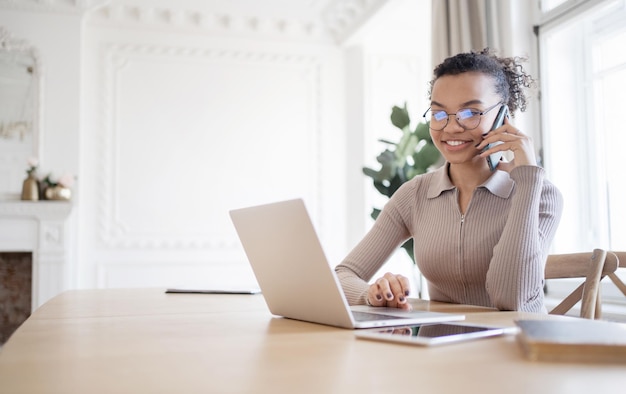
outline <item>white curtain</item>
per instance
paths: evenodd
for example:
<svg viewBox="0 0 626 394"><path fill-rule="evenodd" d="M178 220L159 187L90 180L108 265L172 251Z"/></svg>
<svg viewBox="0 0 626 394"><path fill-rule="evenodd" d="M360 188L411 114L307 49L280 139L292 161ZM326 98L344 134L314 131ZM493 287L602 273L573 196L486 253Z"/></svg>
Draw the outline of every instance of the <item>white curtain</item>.
<svg viewBox="0 0 626 394"><path fill-rule="evenodd" d="M437 65L448 57L461 52L467 52L473 50L477 51L487 47L497 50L500 55L510 56L513 49L513 28L518 24L513 13L517 0L432 0L432 65Z"/></svg>

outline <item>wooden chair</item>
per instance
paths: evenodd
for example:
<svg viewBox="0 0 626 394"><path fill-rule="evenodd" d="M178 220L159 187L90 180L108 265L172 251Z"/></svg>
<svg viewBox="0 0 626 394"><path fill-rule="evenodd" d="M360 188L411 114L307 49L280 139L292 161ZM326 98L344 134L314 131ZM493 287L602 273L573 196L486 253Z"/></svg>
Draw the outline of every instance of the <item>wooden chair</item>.
<svg viewBox="0 0 626 394"><path fill-rule="evenodd" d="M608 276L611 280L626 297L626 284L617 276L615 272L613 272L608 274ZM611 251L616 255L618 259L618 268L626 268L626 252Z"/></svg>
<svg viewBox="0 0 626 394"><path fill-rule="evenodd" d="M554 254L548 256L545 268L545 279L581 278L585 278L584 282L548 313L565 315L577 302L581 301L581 308L580 317L591 319L599 319L601 315L600 282L603 277L614 273L618 266L618 257L613 253L598 248L591 253Z"/></svg>

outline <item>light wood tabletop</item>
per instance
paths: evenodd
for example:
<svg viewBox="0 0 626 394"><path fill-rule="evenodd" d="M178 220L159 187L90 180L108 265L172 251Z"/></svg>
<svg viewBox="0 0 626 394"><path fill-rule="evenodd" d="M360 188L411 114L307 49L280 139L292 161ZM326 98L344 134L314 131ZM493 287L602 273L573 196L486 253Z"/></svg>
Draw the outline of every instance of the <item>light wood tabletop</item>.
<svg viewBox="0 0 626 394"><path fill-rule="evenodd" d="M17 330L0 352L0 392L9 394L64 393L407 393L603 393L626 387L626 365L530 362L525 359L513 335L429 348L356 339L354 331L275 317L270 314L261 295L165 294L164 289L102 290L76 290L63 293L43 305ZM467 321L485 324L511 326L516 318L558 318L550 316L511 312L500 312L486 308L412 300L413 308L466 314Z"/></svg>

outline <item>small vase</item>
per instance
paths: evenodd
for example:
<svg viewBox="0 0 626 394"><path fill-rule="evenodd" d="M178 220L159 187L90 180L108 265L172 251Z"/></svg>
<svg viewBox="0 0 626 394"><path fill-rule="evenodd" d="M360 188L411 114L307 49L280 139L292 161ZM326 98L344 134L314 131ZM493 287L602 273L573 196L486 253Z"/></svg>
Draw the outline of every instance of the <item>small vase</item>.
<svg viewBox="0 0 626 394"><path fill-rule="evenodd" d="M25 180L24 180L22 188L21 200L31 201L35 201L39 200L39 190L38 181L35 172L30 172Z"/></svg>
<svg viewBox="0 0 626 394"><path fill-rule="evenodd" d="M48 200L71 200L71 189L64 187L60 185L50 187L46 188L45 193L45 198Z"/></svg>

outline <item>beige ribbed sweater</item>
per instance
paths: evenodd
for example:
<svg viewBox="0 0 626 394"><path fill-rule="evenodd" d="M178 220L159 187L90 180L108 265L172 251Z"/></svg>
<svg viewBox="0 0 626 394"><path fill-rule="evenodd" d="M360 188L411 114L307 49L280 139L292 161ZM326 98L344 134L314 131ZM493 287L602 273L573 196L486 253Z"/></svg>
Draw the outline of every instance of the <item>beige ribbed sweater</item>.
<svg viewBox="0 0 626 394"><path fill-rule="evenodd" d="M544 178L543 168L532 166L518 166L510 172L497 171L482 185L475 190L465 214L461 214L458 203L458 191L449 179L447 164L436 171L416 177L404 184L387 203L372 228L336 269L344 291L350 304L364 304L369 280L404 241L413 236L416 264L428 282L430 299L438 301L494 307L503 310L545 312L543 292L545 260L562 212L562 197L557 188Z"/></svg>

